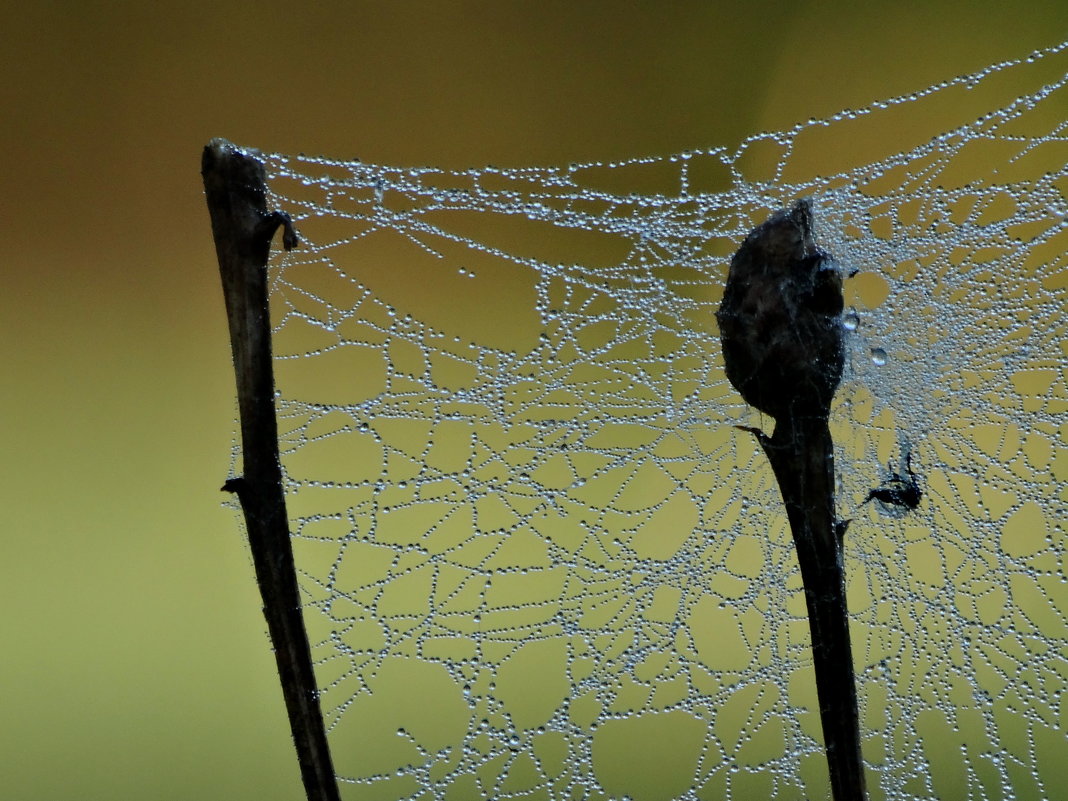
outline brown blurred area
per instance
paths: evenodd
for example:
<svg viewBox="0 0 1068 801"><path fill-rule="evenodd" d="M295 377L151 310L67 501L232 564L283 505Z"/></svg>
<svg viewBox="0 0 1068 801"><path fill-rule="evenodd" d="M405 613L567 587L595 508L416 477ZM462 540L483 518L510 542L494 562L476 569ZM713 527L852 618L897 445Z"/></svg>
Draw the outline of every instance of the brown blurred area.
<svg viewBox="0 0 1068 801"><path fill-rule="evenodd" d="M995 2L885 3L858 10L853 3L355 2L126 3L87 1L0 5L2 239L0 306L0 411L5 427L0 494L4 524L0 547L0 685L0 797L16 799L296 799L302 794L251 569L232 513L220 507L219 489L228 468L234 404L225 321L199 173L200 149L214 135L266 150L450 167L561 163L737 144L745 135L908 91L1055 43L1068 28L1068 3L1034 2L1024 12Z"/></svg>

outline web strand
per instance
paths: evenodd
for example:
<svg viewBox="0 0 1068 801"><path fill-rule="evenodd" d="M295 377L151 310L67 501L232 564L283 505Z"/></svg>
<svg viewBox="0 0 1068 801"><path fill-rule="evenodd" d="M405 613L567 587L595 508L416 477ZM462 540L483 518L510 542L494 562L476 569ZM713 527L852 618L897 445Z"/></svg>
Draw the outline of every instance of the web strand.
<svg viewBox="0 0 1068 801"><path fill-rule="evenodd" d="M731 254L754 224L801 197L811 197L817 240L846 278L847 364L832 415L840 515L851 520L845 552L862 732L873 799L1050 798L1063 744L1066 641L1064 375L1066 279L1066 43L904 96L721 147L618 162L460 170L394 167L313 157L268 156L272 207L288 210L305 243L270 266L282 453L306 613L338 775L350 798L798 798L826 796L801 582L774 480L754 442L733 426L761 424L725 380L714 318ZM914 509L870 495L906 474L907 465L923 495Z"/></svg>

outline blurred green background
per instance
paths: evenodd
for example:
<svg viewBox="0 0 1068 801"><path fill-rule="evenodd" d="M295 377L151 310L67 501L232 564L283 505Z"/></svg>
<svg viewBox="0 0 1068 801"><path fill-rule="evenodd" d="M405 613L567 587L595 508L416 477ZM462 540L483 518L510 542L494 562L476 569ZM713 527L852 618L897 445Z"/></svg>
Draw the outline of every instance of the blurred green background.
<svg viewBox="0 0 1068 801"><path fill-rule="evenodd" d="M266 150L450 167L559 163L652 154L737 142L747 134L907 91L1060 41L1068 30L1068 4L1031 2L1023 12L995 2L885 3L858 10L849 2L613 3L514 2L290 3L262 0L256 3L3 2L0 59L3 65L0 183L4 188L0 360L5 376L0 402L5 428L0 500L6 513L0 558L3 615L0 619L0 796L15 799L298 799L302 792L247 551L218 490L228 468L234 406L225 318L199 172L200 149L214 135Z"/></svg>

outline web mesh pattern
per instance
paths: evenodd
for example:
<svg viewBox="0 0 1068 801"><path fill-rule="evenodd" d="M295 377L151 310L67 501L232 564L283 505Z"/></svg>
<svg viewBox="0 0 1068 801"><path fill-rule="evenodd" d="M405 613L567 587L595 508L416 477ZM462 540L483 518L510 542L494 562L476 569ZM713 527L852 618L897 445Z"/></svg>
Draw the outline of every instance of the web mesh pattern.
<svg viewBox="0 0 1068 801"><path fill-rule="evenodd" d="M828 796L801 581L777 486L754 440L734 425L774 425L745 407L725 380L714 318L731 255L752 226L799 197L811 196L818 240L846 278L847 367L832 415L841 517L853 519L846 537L849 598L869 787L872 799L1049 798L1063 785L1068 631L1064 530L1068 462L1064 442L1067 263L1065 44L924 90L719 148L617 162L529 168L411 169L310 157L268 156L273 206L291 212L303 245L271 263L281 440L298 567L335 761L346 799L802 799ZM869 496L912 475L923 496L915 509Z"/></svg>

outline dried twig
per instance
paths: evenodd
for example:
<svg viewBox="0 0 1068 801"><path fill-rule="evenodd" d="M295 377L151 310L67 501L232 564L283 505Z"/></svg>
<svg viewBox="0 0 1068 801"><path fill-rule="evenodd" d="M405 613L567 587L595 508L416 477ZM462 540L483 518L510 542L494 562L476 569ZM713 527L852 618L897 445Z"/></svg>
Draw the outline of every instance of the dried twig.
<svg viewBox="0 0 1068 801"><path fill-rule="evenodd" d="M337 801L339 795L321 713L308 640L303 620L283 490L277 438L266 268L272 237L280 226L284 228L283 243L288 251L299 241L287 214L266 209L265 169L255 154L242 151L223 139L213 139L203 150L202 171L226 303L237 386L242 438L243 476L228 480L222 489L237 493L244 512L249 541L308 801Z"/></svg>

